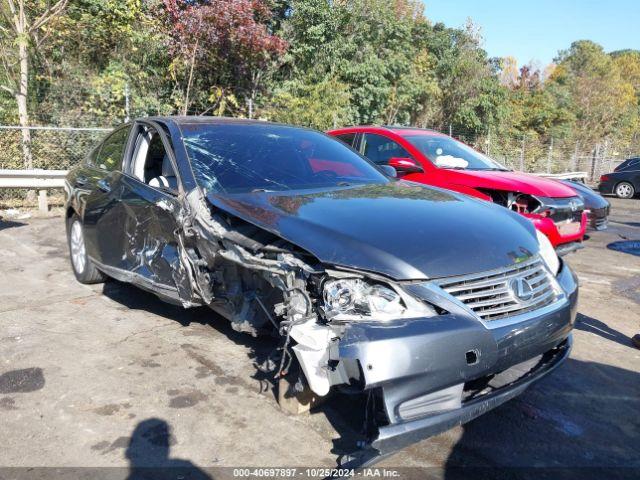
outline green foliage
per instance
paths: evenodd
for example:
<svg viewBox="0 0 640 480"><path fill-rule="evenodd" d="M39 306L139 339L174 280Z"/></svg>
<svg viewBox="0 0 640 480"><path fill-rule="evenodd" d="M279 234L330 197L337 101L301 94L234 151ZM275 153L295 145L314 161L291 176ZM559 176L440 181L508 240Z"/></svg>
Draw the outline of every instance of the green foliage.
<svg viewBox="0 0 640 480"><path fill-rule="evenodd" d="M569 49L560 53L557 59L557 67L550 79L548 88L558 100L559 105L569 110L575 117L574 134L587 141L614 135L625 124L637 116L637 95L632 84L624 78L617 62L610 55L606 54L601 46L589 41L579 41L573 43Z"/></svg>
<svg viewBox="0 0 640 480"><path fill-rule="evenodd" d="M260 112L261 116L278 122L301 125L321 130L325 130L350 123L350 96L347 85L334 78L326 78L319 81L314 81L307 79L301 80L293 80L286 82L274 92L269 101L269 106Z"/></svg>
<svg viewBox="0 0 640 480"><path fill-rule="evenodd" d="M29 104L33 123L84 126L117 124L129 116L178 113L186 106L190 114L250 116L324 129L349 124L402 124L451 130L467 139L479 139L481 148L493 148L493 154L517 158L522 139L543 143L553 138L573 145L634 136L640 126L640 51L623 50L607 54L599 45L588 41L577 41L559 55L554 64L543 70L529 66L518 69L515 59L490 59L482 48L482 40L472 22L460 29L432 23L424 16L420 0L72 0L61 16L42 27L43 41L29 45L32 67L29 82ZM17 123L15 99L6 91L0 92L0 123ZM26 0L28 15L34 15L47 5L44 0ZM546 156L544 149L527 148L533 163ZM509 138L498 148L495 139L500 136Z"/></svg>

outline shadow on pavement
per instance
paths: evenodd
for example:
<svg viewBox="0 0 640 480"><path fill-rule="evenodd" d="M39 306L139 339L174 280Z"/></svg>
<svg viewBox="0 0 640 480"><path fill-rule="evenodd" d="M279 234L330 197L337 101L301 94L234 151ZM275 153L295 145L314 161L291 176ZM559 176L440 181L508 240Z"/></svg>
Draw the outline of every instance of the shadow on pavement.
<svg viewBox="0 0 640 480"><path fill-rule="evenodd" d="M578 313L576 320L575 329L594 334L611 341L625 346L632 347L632 344L630 338L618 331L613 329L603 322L586 315Z"/></svg>
<svg viewBox="0 0 640 480"><path fill-rule="evenodd" d="M214 478L188 460L174 458L170 458L170 447L175 444L175 440L171 433L171 429L168 423L161 419L155 418L150 418L138 423L133 432L125 454L130 464L127 480L145 480L150 479L167 480L171 479L198 480L210 479Z"/></svg>
<svg viewBox="0 0 640 480"><path fill-rule="evenodd" d="M604 478L640 478L640 458L637 454L640 426L640 373L604 364L569 359L562 367L532 387L520 397L463 426L463 434L448 456L445 468L446 480L466 478L575 478L600 480Z"/></svg>
<svg viewBox="0 0 640 480"><path fill-rule="evenodd" d="M19 222L8 220L2 220L0 217L0 231L11 228L15 228L20 227L27 225L27 224L23 222Z"/></svg>

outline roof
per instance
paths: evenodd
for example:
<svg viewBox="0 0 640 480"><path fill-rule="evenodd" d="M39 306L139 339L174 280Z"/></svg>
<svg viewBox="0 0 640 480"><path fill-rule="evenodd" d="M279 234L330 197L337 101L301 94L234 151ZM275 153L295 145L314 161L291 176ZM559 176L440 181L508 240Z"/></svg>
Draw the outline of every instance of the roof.
<svg viewBox="0 0 640 480"><path fill-rule="evenodd" d="M403 126L386 126L384 127L402 136L407 135L425 134L441 136L447 136L444 133L431 129L417 127Z"/></svg>
<svg viewBox="0 0 640 480"><path fill-rule="evenodd" d="M283 124L261 120L241 118L205 116L188 116L177 115L175 116L163 116L143 117L138 120L146 120L172 122L179 125L194 124L237 124L250 125L254 124L261 125L288 126L293 127L297 126ZM305 128L303 127L296 127L298 128Z"/></svg>
<svg viewBox="0 0 640 480"><path fill-rule="evenodd" d="M433 130L424 128L403 126L375 125L361 125L359 126L351 126L331 130L335 132L343 130L347 130L368 129L376 131L385 131L396 134L401 136L421 134L440 136L446 136L446 134Z"/></svg>

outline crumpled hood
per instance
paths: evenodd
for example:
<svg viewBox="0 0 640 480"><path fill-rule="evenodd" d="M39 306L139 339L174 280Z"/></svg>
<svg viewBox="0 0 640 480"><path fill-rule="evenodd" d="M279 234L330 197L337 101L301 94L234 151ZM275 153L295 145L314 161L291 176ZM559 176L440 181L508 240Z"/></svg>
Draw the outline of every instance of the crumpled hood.
<svg viewBox="0 0 640 480"><path fill-rule="evenodd" d="M407 182L398 181L385 184L341 188L319 191L262 192L226 195L210 193L207 198L216 207L278 235L312 254L323 263L379 273L398 280L435 278L484 271L512 264L520 257L539 251L534 226L526 219L502 207L448 191Z"/></svg>
<svg viewBox="0 0 640 480"><path fill-rule="evenodd" d="M449 170L449 175L448 180L454 183L475 188L484 188L497 190L510 191L545 197L557 198L576 197L576 192L569 187L554 180L548 179L534 175L520 172L505 171Z"/></svg>

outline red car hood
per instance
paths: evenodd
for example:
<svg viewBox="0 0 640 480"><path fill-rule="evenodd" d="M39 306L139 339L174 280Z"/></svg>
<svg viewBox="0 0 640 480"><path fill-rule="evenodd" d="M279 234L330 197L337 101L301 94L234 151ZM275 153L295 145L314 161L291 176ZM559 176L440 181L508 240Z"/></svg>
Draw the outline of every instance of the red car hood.
<svg viewBox="0 0 640 480"><path fill-rule="evenodd" d="M577 196L576 192L569 187L559 182L529 174L518 172L507 171L447 170L448 181L452 183L474 188L483 188L518 192L532 195L557 198L564 198Z"/></svg>

